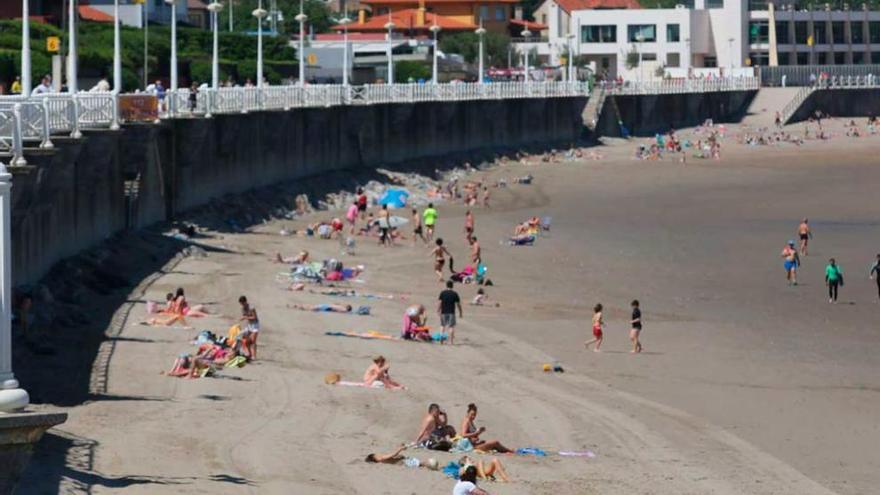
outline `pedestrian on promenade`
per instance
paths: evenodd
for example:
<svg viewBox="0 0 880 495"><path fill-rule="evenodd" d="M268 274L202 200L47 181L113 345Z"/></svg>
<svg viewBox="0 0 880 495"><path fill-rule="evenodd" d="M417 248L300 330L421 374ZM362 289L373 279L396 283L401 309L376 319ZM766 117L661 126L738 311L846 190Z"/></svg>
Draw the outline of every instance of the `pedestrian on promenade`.
<svg viewBox="0 0 880 495"><path fill-rule="evenodd" d="M22 91L21 78L20 76L16 76L15 79L11 85L11 94L16 95L20 95Z"/></svg>
<svg viewBox="0 0 880 495"><path fill-rule="evenodd" d="M825 270L825 280L828 287L829 295L829 303L836 303L838 299L838 293L839 287L842 287L844 283L842 271L840 267L836 262L834 258L831 258Z"/></svg>
<svg viewBox="0 0 880 495"><path fill-rule="evenodd" d="M444 336L448 335L448 341L450 345L454 345L454 335L456 323L456 307L458 310L459 317L463 317L460 298L457 292L453 290L453 281L447 281L445 290L440 293L438 299L437 310L440 317L441 331Z"/></svg>

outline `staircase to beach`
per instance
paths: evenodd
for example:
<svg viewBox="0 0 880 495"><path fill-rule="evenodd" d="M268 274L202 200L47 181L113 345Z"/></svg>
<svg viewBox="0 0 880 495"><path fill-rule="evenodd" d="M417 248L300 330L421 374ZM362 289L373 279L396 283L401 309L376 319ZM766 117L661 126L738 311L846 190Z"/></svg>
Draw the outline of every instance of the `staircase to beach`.
<svg viewBox="0 0 880 495"><path fill-rule="evenodd" d="M764 87L759 90L749 106L746 115L741 124L753 127L769 127L774 125L776 112L779 112L782 117L784 123L790 115L785 115L786 112L793 113L796 108L792 108L789 104L800 97L804 88L798 87Z"/></svg>
<svg viewBox="0 0 880 495"><path fill-rule="evenodd" d="M592 131L594 131L596 127L604 105L605 97L605 90L597 84L593 88L587 103L582 113L582 118L585 125Z"/></svg>

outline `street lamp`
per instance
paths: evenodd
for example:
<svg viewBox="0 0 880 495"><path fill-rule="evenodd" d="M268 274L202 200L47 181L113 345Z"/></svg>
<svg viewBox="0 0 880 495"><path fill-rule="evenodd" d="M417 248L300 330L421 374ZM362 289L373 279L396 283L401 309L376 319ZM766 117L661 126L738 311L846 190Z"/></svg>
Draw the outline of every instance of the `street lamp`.
<svg viewBox="0 0 880 495"><path fill-rule="evenodd" d="M394 28L396 27L392 19L389 11L389 21L384 26L388 32L387 37L387 84L394 84L393 65L393 60L392 33Z"/></svg>
<svg viewBox="0 0 880 495"><path fill-rule="evenodd" d="M300 2L300 13L294 19L299 22L299 51L298 55L299 63L299 83L301 87L305 84L305 64L304 53L305 23L308 17L304 12L304 4L302 0Z"/></svg>
<svg viewBox="0 0 880 495"><path fill-rule="evenodd" d="M568 41L568 70L569 82L575 82L576 78L574 72L574 49L573 49L575 37L575 33L570 33L567 35Z"/></svg>
<svg viewBox="0 0 880 495"><path fill-rule="evenodd" d="M486 34L486 30L483 26L483 21L481 16L479 28L475 32L478 37L479 47L478 76L478 82L483 85L484 82L484 35Z"/></svg>
<svg viewBox="0 0 880 495"><path fill-rule="evenodd" d="M67 77L68 92L75 95L78 91L77 76L77 60L76 21L77 17L75 0L69 0L68 25L68 38Z"/></svg>
<svg viewBox="0 0 880 495"><path fill-rule="evenodd" d="M117 95L122 92L121 50L120 18L119 15L119 0L114 0L114 47L113 70L113 92Z"/></svg>
<svg viewBox="0 0 880 495"><path fill-rule="evenodd" d="M23 96L29 96L32 90L31 73L30 27L29 26L29 0L22 0L22 39L21 62L21 83Z"/></svg>
<svg viewBox="0 0 880 495"><path fill-rule="evenodd" d="M438 84L438 53L439 49L438 42L438 34L441 30L440 26L436 24L436 16L435 14L433 25L429 28L433 35L433 56L432 79L432 84Z"/></svg>
<svg viewBox="0 0 880 495"><path fill-rule="evenodd" d="M524 82L528 82L529 78L529 48L524 42ZM522 37L526 40L530 37L532 33L526 28L520 33Z"/></svg>
<svg viewBox="0 0 880 495"><path fill-rule="evenodd" d="M220 12L223 10L223 5L216 0L207 6L207 8L211 13L213 37L212 66L212 87L216 92L219 87L219 24L218 26Z"/></svg>
<svg viewBox="0 0 880 495"><path fill-rule="evenodd" d="M257 19L258 25L257 67L257 88L262 88L263 84L263 36L262 27L263 19L267 16L268 12L262 8L262 0L258 0L258 7L251 14Z"/></svg>
<svg viewBox="0 0 880 495"><path fill-rule="evenodd" d="M343 79L342 82L343 86L348 86L348 77L349 73L348 68L349 64L348 59L348 25L353 21L347 17L347 10L345 16L335 22L343 26L343 66L342 75Z"/></svg>
<svg viewBox="0 0 880 495"><path fill-rule="evenodd" d="M176 0L164 0L166 4L171 5L171 44L170 77L170 88L171 96L170 101L173 106L178 87L177 45L177 17ZM171 109L172 111L176 110L172 105Z"/></svg>

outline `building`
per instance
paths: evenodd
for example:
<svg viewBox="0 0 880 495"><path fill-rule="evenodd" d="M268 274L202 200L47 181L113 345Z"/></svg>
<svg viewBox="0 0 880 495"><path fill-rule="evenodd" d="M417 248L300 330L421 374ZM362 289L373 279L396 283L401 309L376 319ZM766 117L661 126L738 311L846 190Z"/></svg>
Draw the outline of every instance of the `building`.
<svg viewBox="0 0 880 495"><path fill-rule="evenodd" d="M142 27L144 13L150 23L169 24L171 17L171 6L166 4L164 0L143 0L143 4L135 0L119 0L120 18L122 25L132 27ZM206 6L201 0L177 0L177 16L178 22L190 24L199 27L208 28ZM111 22L114 14L114 0L78 0L80 4L80 14L83 19L99 22ZM111 17L109 20L88 18L83 12L84 8L93 11L99 11Z"/></svg>
<svg viewBox="0 0 880 495"><path fill-rule="evenodd" d="M748 72L739 69L755 66L880 63L880 12L865 10L834 10L827 4L820 10L800 9L797 3L787 4L782 8L766 0L693 0L670 9L638 9L633 0L546 0L535 12L536 19L547 23L546 40L535 40L517 47L518 51L535 50L545 63L557 66L568 52L569 43L579 62L591 65L597 73L628 78L649 78L660 74L675 77L713 73L717 75ZM616 8L625 3L627 8Z"/></svg>
<svg viewBox="0 0 880 495"><path fill-rule="evenodd" d="M481 21L485 29L490 32L507 33L510 28L510 22L514 17L517 0L360 0L361 5L368 7L372 14L368 19L366 7L358 11L358 18L348 26L349 32L376 32L385 30L384 26L388 21L390 16L397 28L415 35L428 33L431 26L435 23L444 31L472 31L478 28ZM341 25L333 28L339 30Z"/></svg>

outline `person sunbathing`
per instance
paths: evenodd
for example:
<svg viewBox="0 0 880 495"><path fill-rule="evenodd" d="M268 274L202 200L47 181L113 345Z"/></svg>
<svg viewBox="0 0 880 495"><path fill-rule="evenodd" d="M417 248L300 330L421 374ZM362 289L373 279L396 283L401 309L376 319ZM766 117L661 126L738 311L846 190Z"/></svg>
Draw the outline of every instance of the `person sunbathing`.
<svg viewBox="0 0 880 495"><path fill-rule="evenodd" d="M351 313L352 309L352 305L328 304L319 304L315 305L301 304L294 304L292 305L287 305L288 308L296 309L304 311L321 312Z"/></svg>
<svg viewBox="0 0 880 495"><path fill-rule="evenodd" d="M394 380L390 378L389 369L390 371L390 366L384 357L380 355L373 359L372 363L367 369L364 374L364 384L369 387L377 386L374 384L379 381L385 388L392 389L404 389L406 388Z"/></svg>
<svg viewBox="0 0 880 495"><path fill-rule="evenodd" d="M483 427L476 427L474 422L477 415L477 406L472 403L468 405L466 416L463 419L459 433L462 438L468 438L473 446L475 450L482 452L496 451L500 453L506 453L513 452L498 441L494 440L490 441L481 440L480 436L487 430Z"/></svg>
<svg viewBox="0 0 880 495"><path fill-rule="evenodd" d="M402 445L396 450L389 454L383 454L371 453L366 456L365 462L370 463L376 463L397 465L402 463L410 467L424 467L432 470L436 470L438 466L437 461L433 458L423 462L417 458L413 457L407 457L401 454L409 447L406 445Z"/></svg>
<svg viewBox="0 0 880 495"><path fill-rule="evenodd" d="M477 476L482 479L492 481L510 482L510 478L501 462L498 458L492 457L487 463L480 459L475 460L468 456L464 456L456 462L460 467L460 475L464 473L468 466L474 466L477 471Z"/></svg>
<svg viewBox="0 0 880 495"><path fill-rule="evenodd" d="M184 289L180 286L176 291L172 308L172 312L183 316L200 317L209 316L205 309L204 305L200 305L190 306L185 296Z"/></svg>
<svg viewBox="0 0 880 495"><path fill-rule="evenodd" d="M195 356L196 361L201 360L207 363L212 363L218 365L224 365L238 355L235 349L212 343L206 343L199 346L198 350Z"/></svg>
<svg viewBox="0 0 880 495"><path fill-rule="evenodd" d="M472 305L479 306L483 306L487 305L496 307L500 307L500 303L496 302L492 303L489 299L488 295L483 288L479 288L476 295L470 303Z"/></svg>
<svg viewBox="0 0 880 495"><path fill-rule="evenodd" d="M176 359L172 367L169 371L163 371L159 374L175 377L198 378L202 377L206 370L210 369L210 363L204 360L197 359L189 354L181 354Z"/></svg>
<svg viewBox="0 0 880 495"><path fill-rule="evenodd" d="M527 233L516 235L509 239L509 244L519 246L524 245L528 245L532 244L536 241L536 237L534 235Z"/></svg>
<svg viewBox="0 0 880 495"><path fill-rule="evenodd" d="M276 253L276 257L273 261L277 263L281 263L288 264L297 265L306 263L308 261L309 255L308 251L302 250L297 256L293 257L282 257L280 252Z"/></svg>

